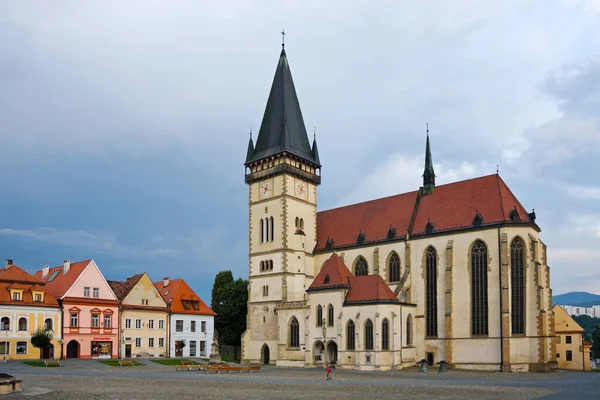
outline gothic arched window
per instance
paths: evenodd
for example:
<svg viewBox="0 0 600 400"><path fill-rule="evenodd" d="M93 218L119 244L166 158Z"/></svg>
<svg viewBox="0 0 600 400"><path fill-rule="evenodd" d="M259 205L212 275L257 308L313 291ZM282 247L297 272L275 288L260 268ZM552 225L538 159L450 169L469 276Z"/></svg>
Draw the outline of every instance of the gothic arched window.
<svg viewBox="0 0 600 400"><path fill-rule="evenodd" d="M406 325L406 344L408 345L412 345L413 338L412 325L412 317L410 313L407 318Z"/></svg>
<svg viewBox="0 0 600 400"><path fill-rule="evenodd" d="M274 239L274 218L272 217L270 217L270 241L273 241Z"/></svg>
<svg viewBox="0 0 600 400"><path fill-rule="evenodd" d="M299 325L298 321L295 316L291 318L289 329L290 339L289 346L292 348L299 348L299 336L300 338L299 331Z"/></svg>
<svg viewBox="0 0 600 400"><path fill-rule="evenodd" d="M438 333L437 316L437 257L436 250L430 246L426 252L426 299L426 336L431 337L436 337Z"/></svg>
<svg viewBox="0 0 600 400"><path fill-rule="evenodd" d="M260 221L260 231L261 243L263 243L266 241L265 236L265 221L266 220L262 219Z"/></svg>
<svg viewBox="0 0 600 400"><path fill-rule="evenodd" d="M355 326L353 321L349 320L347 324L347 350L355 350Z"/></svg>
<svg viewBox="0 0 600 400"><path fill-rule="evenodd" d="M320 328L323 324L323 309L321 305L318 305L317 308L317 322L316 326Z"/></svg>
<svg viewBox="0 0 600 400"><path fill-rule="evenodd" d="M374 346L373 337L373 325L372 320L368 319L365 323L365 350L373 350Z"/></svg>
<svg viewBox="0 0 600 400"><path fill-rule="evenodd" d="M478 240L473 244L471 252L471 331L472 335L488 335L488 264L487 247L482 241Z"/></svg>
<svg viewBox="0 0 600 400"><path fill-rule="evenodd" d="M524 258L525 252L525 248L522 238L516 237L511 244L511 312L512 334L525 334L525 269L524 267L525 263Z"/></svg>
<svg viewBox="0 0 600 400"><path fill-rule="evenodd" d="M388 278L389 282L399 282L400 280L400 259L397 253L393 252L389 259L388 266Z"/></svg>
<svg viewBox="0 0 600 400"><path fill-rule="evenodd" d="M382 341L382 345L381 349L384 350L389 350L389 322L387 318L383 320L382 325L382 337L381 335Z"/></svg>
<svg viewBox="0 0 600 400"><path fill-rule="evenodd" d="M334 309L333 305L329 304L328 307L328 326L334 326Z"/></svg>
<svg viewBox="0 0 600 400"><path fill-rule="evenodd" d="M366 260L361 256L359 256L355 264L355 276L363 276L368 275L368 265Z"/></svg>

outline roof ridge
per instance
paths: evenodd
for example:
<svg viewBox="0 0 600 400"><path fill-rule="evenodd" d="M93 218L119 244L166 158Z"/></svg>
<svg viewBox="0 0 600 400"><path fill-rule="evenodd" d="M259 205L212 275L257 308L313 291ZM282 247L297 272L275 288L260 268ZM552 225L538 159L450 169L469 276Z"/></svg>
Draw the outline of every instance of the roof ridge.
<svg viewBox="0 0 600 400"><path fill-rule="evenodd" d="M513 192L503 179L498 175L499 182L501 182L509 193L510 193L517 205L527 212L527 208L523 206L519 199L518 198ZM529 221L531 222L535 224L535 221ZM529 219L529 217L527 214L527 218Z"/></svg>
<svg viewBox="0 0 600 400"><path fill-rule="evenodd" d="M499 178L499 174L497 172L496 174L496 180L498 191L499 201L500 199L501 214L504 222L505 221L507 220L506 215L504 210L503 197L501 191Z"/></svg>

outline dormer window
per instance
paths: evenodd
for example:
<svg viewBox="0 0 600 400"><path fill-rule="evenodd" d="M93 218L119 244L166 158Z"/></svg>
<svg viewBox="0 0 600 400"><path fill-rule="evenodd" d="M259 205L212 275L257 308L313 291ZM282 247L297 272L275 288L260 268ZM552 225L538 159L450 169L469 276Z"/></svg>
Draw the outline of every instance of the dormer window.
<svg viewBox="0 0 600 400"><path fill-rule="evenodd" d="M190 305L189 301L183 300L185 301L182 301L183 306L185 310L190 310Z"/></svg>
<svg viewBox="0 0 600 400"><path fill-rule="evenodd" d="M34 296L34 301L37 302L41 302L43 301L42 294L38 293L35 293Z"/></svg>
<svg viewBox="0 0 600 400"><path fill-rule="evenodd" d="M329 284L330 280L330 276L327 274L324 279L324 284Z"/></svg>
<svg viewBox="0 0 600 400"><path fill-rule="evenodd" d="M387 236L387 239L394 239L396 236L396 228L394 228L390 225Z"/></svg>
<svg viewBox="0 0 600 400"><path fill-rule="evenodd" d="M361 232L359 232L359 234L357 238L357 243L360 244L364 243L366 239L366 237L365 233Z"/></svg>
<svg viewBox="0 0 600 400"><path fill-rule="evenodd" d="M472 224L473 224L474 227L480 227L483 223L483 218L481 214L477 211L477 212Z"/></svg>
<svg viewBox="0 0 600 400"><path fill-rule="evenodd" d="M434 229L434 223L428 219L428 222L425 228L425 233L433 233Z"/></svg>
<svg viewBox="0 0 600 400"><path fill-rule="evenodd" d="M12 300L15 301L21 301L22 299L22 295L21 291L12 291Z"/></svg>
<svg viewBox="0 0 600 400"><path fill-rule="evenodd" d="M197 311L199 310L199 302L197 301L192 301L192 308Z"/></svg>
<svg viewBox="0 0 600 400"><path fill-rule="evenodd" d="M333 248L334 244L334 240L328 237L327 240L326 245L326 249L330 249Z"/></svg>
<svg viewBox="0 0 600 400"><path fill-rule="evenodd" d="M521 220L519 215L515 207L514 209L510 211L509 216L510 221L513 222L520 222Z"/></svg>

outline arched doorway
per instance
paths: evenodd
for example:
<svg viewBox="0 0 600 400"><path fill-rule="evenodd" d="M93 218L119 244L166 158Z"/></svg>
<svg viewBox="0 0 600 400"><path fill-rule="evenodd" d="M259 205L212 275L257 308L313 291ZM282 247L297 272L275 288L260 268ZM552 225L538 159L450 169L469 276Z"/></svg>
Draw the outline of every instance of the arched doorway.
<svg viewBox="0 0 600 400"><path fill-rule="evenodd" d="M327 350L326 354L327 358L326 360L327 364L336 364L337 362L337 356L338 350L337 345L334 341L330 341L327 345Z"/></svg>
<svg viewBox="0 0 600 400"><path fill-rule="evenodd" d="M262 350L261 349L261 354L262 364L267 365L270 363L270 350L267 344L264 344Z"/></svg>
<svg viewBox="0 0 600 400"><path fill-rule="evenodd" d="M315 364L322 364L324 361L324 355L325 347L322 341L316 341L313 347L314 361Z"/></svg>
<svg viewBox="0 0 600 400"><path fill-rule="evenodd" d="M67 358L78 358L79 356L79 343L75 340L71 340L67 345Z"/></svg>

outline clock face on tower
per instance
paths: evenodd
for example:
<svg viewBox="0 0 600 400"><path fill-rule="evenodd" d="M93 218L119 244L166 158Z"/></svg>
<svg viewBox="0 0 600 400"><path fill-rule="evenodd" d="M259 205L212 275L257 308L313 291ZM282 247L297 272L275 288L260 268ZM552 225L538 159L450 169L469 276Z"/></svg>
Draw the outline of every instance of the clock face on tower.
<svg viewBox="0 0 600 400"><path fill-rule="evenodd" d="M268 180L260 183L259 190L259 194L260 198L267 198L272 196L273 192L273 186L272 181Z"/></svg>
<svg viewBox="0 0 600 400"><path fill-rule="evenodd" d="M296 181L295 188L295 193L297 197L302 199L306 199L307 193L307 187L305 182L301 181Z"/></svg>

